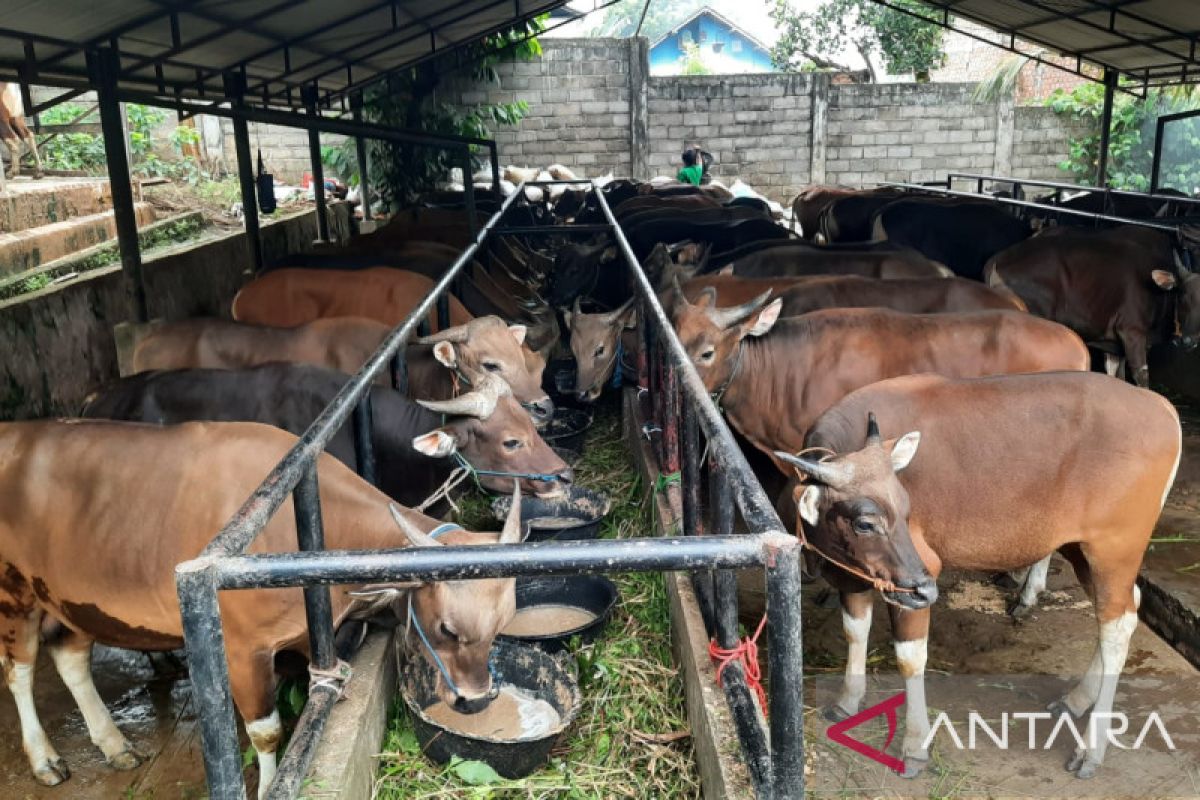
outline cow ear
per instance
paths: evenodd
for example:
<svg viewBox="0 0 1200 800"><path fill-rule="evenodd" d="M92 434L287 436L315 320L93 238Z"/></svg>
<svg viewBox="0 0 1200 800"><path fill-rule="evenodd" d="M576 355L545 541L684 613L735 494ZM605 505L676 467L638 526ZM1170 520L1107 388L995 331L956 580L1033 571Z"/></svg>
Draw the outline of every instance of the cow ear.
<svg viewBox="0 0 1200 800"><path fill-rule="evenodd" d="M508 330L519 346L524 344L527 332L526 326L522 325L509 325Z"/></svg>
<svg viewBox="0 0 1200 800"><path fill-rule="evenodd" d="M621 325L624 329L631 329L636 328L638 315L636 306L630 306L622 316Z"/></svg>
<svg viewBox="0 0 1200 800"><path fill-rule="evenodd" d="M698 308L708 308L716 306L717 296L716 288L711 287L706 287L698 295L693 305Z"/></svg>
<svg viewBox="0 0 1200 800"><path fill-rule="evenodd" d="M562 312L565 324L568 331L571 331L572 327L573 314L571 310L567 309L563 309Z"/></svg>
<svg viewBox="0 0 1200 800"><path fill-rule="evenodd" d="M891 461L894 472L899 472L908 466L915 455L920 441L920 433L915 431L904 435L895 441L891 448Z"/></svg>
<svg viewBox="0 0 1200 800"><path fill-rule="evenodd" d="M726 276L730 276L734 274L734 264L731 262L718 270L715 274L720 275Z"/></svg>
<svg viewBox="0 0 1200 800"><path fill-rule="evenodd" d="M1155 284L1160 288L1168 291L1173 289L1177 286L1177 281L1173 273L1165 270L1153 270L1151 276Z"/></svg>
<svg viewBox="0 0 1200 800"><path fill-rule="evenodd" d="M438 362L449 368L455 368L457 365L457 355L452 342L439 342L433 346L433 355Z"/></svg>
<svg viewBox="0 0 1200 800"><path fill-rule="evenodd" d="M782 298L777 298L759 311L752 325L750 325L747 335L757 337L764 335L772 328L777 321L780 315L782 306Z"/></svg>
<svg viewBox="0 0 1200 800"><path fill-rule="evenodd" d="M413 448L424 455L435 458L442 458L450 455L458 449L457 439L445 429L440 428L428 433L415 437L412 441Z"/></svg>
<svg viewBox="0 0 1200 800"><path fill-rule="evenodd" d="M797 486L794 491L794 495L800 517L811 526L816 526L819 520L819 505L821 489L818 485L811 484Z"/></svg>

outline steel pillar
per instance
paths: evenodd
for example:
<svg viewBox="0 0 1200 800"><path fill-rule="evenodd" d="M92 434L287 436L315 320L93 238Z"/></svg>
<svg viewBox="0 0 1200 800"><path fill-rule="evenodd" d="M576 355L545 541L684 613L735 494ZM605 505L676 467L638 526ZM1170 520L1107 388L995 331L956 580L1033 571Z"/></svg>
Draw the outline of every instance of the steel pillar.
<svg viewBox="0 0 1200 800"><path fill-rule="evenodd" d="M1114 98L1118 83L1119 73L1112 69L1105 69L1104 80L1105 91L1100 126L1100 135L1099 154L1096 185L1104 188L1107 184L1109 149Z"/></svg>
<svg viewBox="0 0 1200 800"><path fill-rule="evenodd" d="M263 264L253 159L251 152L247 121L243 118L234 116L233 121L233 132L242 200L243 217L250 263L256 272L261 269ZM226 95L230 98L236 108L243 105L245 78L239 73L227 73L224 77Z"/></svg>
<svg viewBox="0 0 1200 800"><path fill-rule="evenodd" d="M316 204L318 240L322 242L330 241L324 186L323 165L320 148L320 133L315 127L308 130L311 169L313 178L314 199ZM317 94L315 86L305 88L304 101L310 115L318 118L317 99Z"/></svg>

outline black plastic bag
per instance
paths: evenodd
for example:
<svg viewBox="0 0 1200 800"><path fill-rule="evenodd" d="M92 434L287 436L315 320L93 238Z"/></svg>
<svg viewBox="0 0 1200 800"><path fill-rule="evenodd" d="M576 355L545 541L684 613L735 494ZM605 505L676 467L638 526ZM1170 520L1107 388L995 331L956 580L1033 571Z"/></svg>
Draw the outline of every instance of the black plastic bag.
<svg viewBox="0 0 1200 800"><path fill-rule="evenodd" d="M269 214L276 210L277 205L274 190L274 182L273 175L265 172L261 150L258 150L258 168L256 180L258 196L258 203L261 213Z"/></svg>

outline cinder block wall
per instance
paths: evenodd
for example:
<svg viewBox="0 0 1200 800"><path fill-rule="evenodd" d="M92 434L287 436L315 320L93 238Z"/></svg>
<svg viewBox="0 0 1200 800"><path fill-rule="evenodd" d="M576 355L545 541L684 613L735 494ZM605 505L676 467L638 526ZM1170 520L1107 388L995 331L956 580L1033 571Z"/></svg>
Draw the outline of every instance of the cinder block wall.
<svg viewBox="0 0 1200 800"><path fill-rule="evenodd" d="M1085 137L1092 131L1092 126L1058 114L1045 107L1018 107L1015 111L1014 136L1012 158L1012 176L1026 179L1071 180L1072 176L1068 173L1057 169L1056 165L1069 155L1069 139Z"/></svg>
<svg viewBox="0 0 1200 800"><path fill-rule="evenodd" d="M969 99L974 84L874 84L833 86L830 91L825 169L827 182L856 185L886 181L921 182L944 178L947 171L992 173L996 154L997 104L976 104Z"/></svg>
<svg viewBox="0 0 1200 800"><path fill-rule="evenodd" d="M728 184L739 178L770 197L789 197L811 180L811 142L812 76L796 74L761 74L756 75L650 78L648 97L649 127L647 164L652 175L674 175L679 168L682 149L689 143L697 143L715 156L714 177Z"/></svg>

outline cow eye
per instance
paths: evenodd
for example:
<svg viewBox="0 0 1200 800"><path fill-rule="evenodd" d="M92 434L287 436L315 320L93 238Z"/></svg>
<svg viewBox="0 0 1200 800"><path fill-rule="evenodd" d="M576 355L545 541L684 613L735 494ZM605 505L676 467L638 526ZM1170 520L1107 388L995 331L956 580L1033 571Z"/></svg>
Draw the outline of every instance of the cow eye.
<svg viewBox="0 0 1200 800"><path fill-rule="evenodd" d="M597 347L594 353L594 357L599 357L603 355L606 348L602 345Z"/></svg>
<svg viewBox="0 0 1200 800"><path fill-rule="evenodd" d="M868 535L875 532L875 524L869 519L861 517L855 520L853 524L853 528L856 533L860 535Z"/></svg>
<svg viewBox="0 0 1200 800"><path fill-rule="evenodd" d="M443 622L440 626L440 630L443 636L452 641L458 642L458 636Z"/></svg>
<svg viewBox="0 0 1200 800"><path fill-rule="evenodd" d="M502 368L501 365L495 362L484 362L483 367L487 370L491 372L500 372Z"/></svg>
<svg viewBox="0 0 1200 800"><path fill-rule="evenodd" d="M517 439L509 439L502 442L505 449L512 451L517 449L521 446L521 442Z"/></svg>
<svg viewBox="0 0 1200 800"><path fill-rule="evenodd" d="M709 348L700 354L699 360L705 362L711 361L715 355L715 348Z"/></svg>

